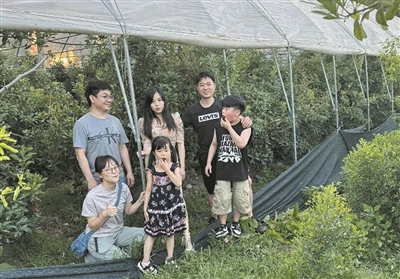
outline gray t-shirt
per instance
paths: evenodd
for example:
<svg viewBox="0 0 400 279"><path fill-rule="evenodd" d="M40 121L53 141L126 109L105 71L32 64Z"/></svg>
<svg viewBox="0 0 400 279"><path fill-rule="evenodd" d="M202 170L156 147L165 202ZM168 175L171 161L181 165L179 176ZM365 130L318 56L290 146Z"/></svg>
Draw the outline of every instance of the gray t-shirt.
<svg viewBox="0 0 400 279"><path fill-rule="evenodd" d="M73 128L73 144L74 148L82 148L86 150L86 154L90 169L96 180L99 180L98 176L95 172L94 164L96 157L104 155L111 155L117 160L120 165L122 161L120 151L119 149L120 145L125 144L129 142L122 125L119 119L111 115L107 115L105 119L98 118L88 113L78 119ZM123 172L120 173L123 177Z"/></svg>
<svg viewBox="0 0 400 279"><path fill-rule="evenodd" d="M85 218L99 216L103 211L106 208L107 202L111 205L115 205L117 198L118 190L118 186L111 190L107 189L101 184L100 184L88 192L82 206L82 216L87 217ZM124 183L122 183L122 188L120 200L118 206L117 205L118 210L117 215L109 218L104 222L103 226L96 231L93 236L98 237L112 236L116 234L123 226L124 210L126 204L131 203L133 199L130 191L128 186ZM86 232L90 232L90 228L87 225Z"/></svg>

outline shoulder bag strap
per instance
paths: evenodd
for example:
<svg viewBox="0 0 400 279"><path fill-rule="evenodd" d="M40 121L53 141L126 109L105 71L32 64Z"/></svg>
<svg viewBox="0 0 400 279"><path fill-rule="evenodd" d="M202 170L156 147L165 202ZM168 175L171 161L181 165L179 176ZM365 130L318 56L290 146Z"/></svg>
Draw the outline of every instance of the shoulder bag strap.
<svg viewBox="0 0 400 279"><path fill-rule="evenodd" d="M117 199L115 205L116 206L118 206L120 200L122 189L122 184L119 180L118 185L118 190Z"/></svg>

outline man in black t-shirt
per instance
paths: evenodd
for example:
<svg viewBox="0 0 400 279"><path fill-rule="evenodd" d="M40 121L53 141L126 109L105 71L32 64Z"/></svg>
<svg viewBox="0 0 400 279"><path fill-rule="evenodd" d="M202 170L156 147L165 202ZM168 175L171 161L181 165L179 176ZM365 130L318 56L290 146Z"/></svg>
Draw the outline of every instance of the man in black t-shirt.
<svg viewBox="0 0 400 279"><path fill-rule="evenodd" d="M222 100L214 98L215 87L216 88L214 75L209 72L200 72L195 81L197 87L197 91L200 96L200 101L197 102L189 107L181 116L184 126L192 126L198 137L199 153L199 164L203 179L203 181L208 193L207 198L208 203L211 209L213 202L215 185L216 181L215 173L210 174L210 176L207 176L204 171L207 161L208 151L212 141L215 124L219 123L221 117L222 105ZM246 117L241 117L242 126L246 128L251 126L252 122L250 118ZM262 232L266 231L263 227L259 226L258 231ZM216 164L215 158L212 162L212 166L215 170ZM252 192L250 187L250 198L252 204ZM215 220L216 216L211 216L210 221ZM252 212L248 214L252 218ZM249 177L250 183L251 186L251 181Z"/></svg>

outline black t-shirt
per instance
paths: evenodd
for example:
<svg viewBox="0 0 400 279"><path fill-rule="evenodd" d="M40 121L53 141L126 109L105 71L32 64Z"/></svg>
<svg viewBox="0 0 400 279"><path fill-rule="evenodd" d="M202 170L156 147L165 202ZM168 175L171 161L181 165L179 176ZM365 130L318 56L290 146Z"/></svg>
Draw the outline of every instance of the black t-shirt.
<svg viewBox="0 0 400 279"><path fill-rule="evenodd" d="M185 126L193 126L194 130L198 136L199 152L204 154L205 153L207 154L213 138L215 124L219 122L221 117L222 105L222 99L216 99L213 104L209 108L205 108L198 102L189 107L181 116L181 118Z"/></svg>
<svg viewBox="0 0 400 279"><path fill-rule="evenodd" d="M223 129L219 123L215 125L215 129L217 137L217 141L218 145L217 150L215 156L217 156L216 177L217 180L232 181L244 181L248 179L248 175L249 167L248 160L247 147L251 139L251 135L245 148L241 149L236 145L227 129ZM244 129L240 122L232 126L232 127L238 135L242 135L241 134Z"/></svg>

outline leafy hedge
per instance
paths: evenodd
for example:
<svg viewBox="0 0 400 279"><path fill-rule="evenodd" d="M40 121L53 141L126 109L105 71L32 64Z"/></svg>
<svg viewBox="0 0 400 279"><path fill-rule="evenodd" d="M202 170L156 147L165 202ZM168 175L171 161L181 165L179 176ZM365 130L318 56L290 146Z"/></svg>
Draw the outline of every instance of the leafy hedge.
<svg viewBox="0 0 400 279"><path fill-rule="evenodd" d="M347 202L354 212L363 220L360 224L368 231L366 243L367 247L365 256L370 259L381 261L387 261L387 254L392 254L392 251L398 251L399 247L398 240L400 236L400 213L398 209L400 205L400 171L399 167L400 163L400 132L398 130L382 135L376 135L374 139L369 142L362 140L357 146L345 159L345 164L343 169L345 181L345 190L344 194Z"/></svg>

